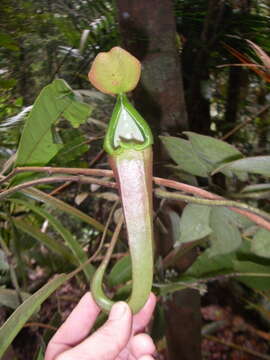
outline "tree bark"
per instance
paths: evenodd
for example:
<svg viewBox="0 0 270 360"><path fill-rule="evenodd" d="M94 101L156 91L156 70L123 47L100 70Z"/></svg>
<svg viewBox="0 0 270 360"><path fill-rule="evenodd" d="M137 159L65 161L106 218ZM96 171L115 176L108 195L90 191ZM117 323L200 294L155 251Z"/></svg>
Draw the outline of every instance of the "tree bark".
<svg viewBox="0 0 270 360"><path fill-rule="evenodd" d="M187 289L174 293L165 303L166 336L168 347L167 345L169 359L178 360L201 360L201 350L200 346L201 342L200 326L201 324L197 309L200 309L200 296L197 290ZM176 345L177 338L179 343Z"/></svg>
<svg viewBox="0 0 270 360"><path fill-rule="evenodd" d="M231 66L229 73L229 77L227 95L226 106L226 110L224 118L225 124L225 132L231 130L235 125L237 120L239 107L242 100L244 100L247 92L248 80L248 76L247 71L239 67L235 67ZM230 141L232 141L233 137L234 136L230 137Z"/></svg>
<svg viewBox="0 0 270 360"><path fill-rule="evenodd" d="M184 83L188 116L191 130L197 132L204 134L209 134L211 122L210 109L210 102L207 93L210 80L209 75L209 65L211 57L211 52L217 42L223 22L226 6L226 2L219 0L209 0L196 5L196 11L201 13L205 12L205 16L200 29L194 29L194 24L189 25L188 21L183 20L183 25L179 30L184 35L185 41L183 49L183 70L185 79ZM183 11L188 13L194 11L194 3L187 2Z"/></svg>
<svg viewBox="0 0 270 360"><path fill-rule="evenodd" d="M117 0L118 15L120 30L122 36L124 47L128 50L142 62L143 70L140 84L134 92L133 97L137 107L141 113L147 115L147 120L150 124L155 134L160 133L161 130L168 132L177 130L179 132L188 128L188 123L184 97L180 64L176 46L176 29L175 20L173 14L173 6L171 0L151 0L147 1L141 0Z"/></svg>
<svg viewBox="0 0 270 360"><path fill-rule="evenodd" d="M229 72L228 87L227 91L226 108L224 119L225 123L224 130L226 132L232 129L236 124L240 105L241 105L241 101L244 101L247 94L248 84L248 72L244 68L231 66ZM242 14L247 14L250 12L250 8L251 4L250 0L244 0L239 3L239 9ZM230 143L238 134L230 137L229 139Z"/></svg>

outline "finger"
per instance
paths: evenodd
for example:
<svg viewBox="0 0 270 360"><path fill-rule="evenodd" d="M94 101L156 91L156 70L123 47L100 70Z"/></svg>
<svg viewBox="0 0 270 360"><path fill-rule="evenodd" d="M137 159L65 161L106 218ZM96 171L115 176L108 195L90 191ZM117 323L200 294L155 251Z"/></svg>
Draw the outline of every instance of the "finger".
<svg viewBox="0 0 270 360"><path fill-rule="evenodd" d="M135 316L134 314L133 327L133 333L137 333L143 331L150 321L151 318L156 305L156 296L152 293L151 293L148 300L142 309Z"/></svg>
<svg viewBox="0 0 270 360"><path fill-rule="evenodd" d="M130 350L132 354L137 359L143 356L144 355L152 355L156 352L156 348L154 343L152 339L149 335L145 334L140 334L135 336L134 336L130 342Z"/></svg>
<svg viewBox="0 0 270 360"><path fill-rule="evenodd" d="M113 306L108 319L105 324L89 337L77 346L74 348L67 351L58 357L57 360L74 359L94 360L99 359L104 359L111 360L115 359L118 355L126 346L129 340L131 334L132 320L132 316L129 306L124 302L118 302Z"/></svg>
<svg viewBox="0 0 270 360"><path fill-rule="evenodd" d="M59 354L76 345L86 338L89 332L94 324L100 310L94 301L90 293L88 291L81 299L77 305L66 320L51 339L48 345L45 356L45 360L52 360Z"/></svg>

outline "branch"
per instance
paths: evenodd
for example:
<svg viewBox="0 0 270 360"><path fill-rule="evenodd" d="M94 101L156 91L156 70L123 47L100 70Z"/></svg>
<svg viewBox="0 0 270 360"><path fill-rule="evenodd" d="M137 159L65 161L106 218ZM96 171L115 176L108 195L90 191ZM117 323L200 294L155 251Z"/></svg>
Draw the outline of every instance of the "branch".
<svg viewBox="0 0 270 360"><path fill-rule="evenodd" d="M226 341L215 336L209 335L202 335L209 340L219 343L237 350L241 352L245 352L254 356L261 359L270 360L270 356L263 354L260 353L254 350L235 344L231 342Z"/></svg>
<svg viewBox="0 0 270 360"><path fill-rule="evenodd" d="M164 179L160 178L154 178L154 182L159 185L165 186L171 188L195 195L199 195L198 196L206 199L219 200L225 200L224 198L220 196L207 191L197 187L182 183L171 180ZM255 223L261 227L265 228L266 230L270 231L270 222L266 220L265 219L265 218L260 216L253 213L248 212L247 210L234 207L229 207L230 209L231 210L245 216Z"/></svg>
<svg viewBox="0 0 270 360"><path fill-rule="evenodd" d="M244 127L250 123L255 119L261 115L270 108L270 104L268 104L265 106L256 113L253 117L248 119L242 123L241 123L237 125L227 133L221 137L221 140L225 140L235 133L237 132Z"/></svg>
<svg viewBox="0 0 270 360"><path fill-rule="evenodd" d="M253 214L257 215L270 222L270 215L265 212L260 210L245 203L229 200L226 199L222 200L204 199L191 196L182 194L182 193L171 192L165 191L161 189L156 189L155 191L155 195L160 198L179 200L182 200L186 202L194 203L199 205L216 206L223 206L231 208L243 209ZM269 225L269 230L270 228L270 223Z"/></svg>
<svg viewBox="0 0 270 360"><path fill-rule="evenodd" d="M53 183L69 181L90 184L97 184L108 187L115 188L117 187L115 183L95 178L93 178L79 175L77 176L64 176L52 177L42 178L23 183L13 187L0 193L0 200L4 199L12 194L25 188L43 184Z"/></svg>
<svg viewBox="0 0 270 360"><path fill-rule="evenodd" d="M78 176L64 176L45 178L35 180L21 184L0 193L0 199L2 199L14 192L30 186L46 183L68 181L75 181L85 183L94 183L113 188L117 188L116 183L94 178L90 178L88 175L102 177L113 177L113 170L97 169L68 168L56 167L17 167L9 174L1 179L0 183L5 182L17 174L25 172L44 172L50 174L73 174ZM153 177L153 181L157 185L163 186L198 196L202 198L216 200L227 200L222 197L195 186L190 185L172 180L157 177ZM270 231L270 222L265 219L269 219L268 215L264 211L262 216L259 209L254 213L249 211L240 206L241 208L234 205L228 207L233 211L247 217L258 225ZM238 202L234 202L234 204L238 204Z"/></svg>
<svg viewBox="0 0 270 360"><path fill-rule="evenodd" d="M48 175L57 174L71 174L75 175L96 176L105 176L110 177L114 176L112 170L96 169L71 168L55 167L42 167L29 166L25 167L18 167L12 170L6 177L2 177L1 181L0 179L0 184L6 182L17 174L27 172L47 173Z"/></svg>

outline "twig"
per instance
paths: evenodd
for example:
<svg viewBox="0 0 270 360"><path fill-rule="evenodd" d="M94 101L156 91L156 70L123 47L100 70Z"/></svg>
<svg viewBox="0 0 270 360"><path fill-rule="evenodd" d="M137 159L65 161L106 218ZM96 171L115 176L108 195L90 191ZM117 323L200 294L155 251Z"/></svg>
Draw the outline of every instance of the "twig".
<svg viewBox="0 0 270 360"><path fill-rule="evenodd" d="M236 277L263 277L270 278L270 274L268 273L258 273L250 272L242 273L237 272L233 273L227 274L222 274L215 276L203 279L200 279L191 283L189 283L189 285L203 284L219 280L223 280Z"/></svg>
<svg viewBox="0 0 270 360"><path fill-rule="evenodd" d="M37 327L44 328L55 331L57 330L57 327L52 326L52 325L40 323L38 322L27 322L29 323L25 323L23 327Z"/></svg>
<svg viewBox="0 0 270 360"><path fill-rule="evenodd" d="M20 190L26 187L32 186L43 183L48 183L53 182L54 179L58 179L58 182L63 181L79 181L87 183L94 183L113 188L117 187L115 183L93 178L85 177L91 175L105 177L113 177L113 173L112 170L96 169L66 168L38 167L19 167L14 169L11 173L2 179L1 182L5 182L18 173L30 171L31 172L46 172L49 174L64 173L71 174L75 174L78 176L70 177L59 177L43 179L44 182L40 179L25 183L4 191L5 192L0 193L0 199L5 197L16 191ZM219 200L225 200L224 198L203 189L194 186L168 179L153 177L153 182L157 185L163 186L195 195L206 199ZM248 212L247 210L234 207L230 207L231 210L247 217L258 225L270 231L270 223L262 217L253 213ZM86 176L79 176L84 175Z"/></svg>
<svg viewBox="0 0 270 360"><path fill-rule="evenodd" d="M94 158L89 164L89 168L90 168L99 160L101 159L105 152L103 148L102 150L100 150L96 156Z"/></svg>
<svg viewBox="0 0 270 360"><path fill-rule="evenodd" d="M244 127L248 124L252 122L253 119L247 119L247 120L240 124L239 124L236 126L223 136L222 135L221 140L225 140L235 133L239 131L240 129ZM265 106L256 113L253 117L254 118L255 116L255 118L259 116L267 110L270 106L270 104L268 104Z"/></svg>
<svg viewBox="0 0 270 360"><path fill-rule="evenodd" d="M252 355L261 359L270 360L270 356L263 354L260 353L254 350L252 350L246 347L243 347L233 343L220 339L217 337L210 335L202 335L206 338L212 341L217 342L226 346L233 348L242 352L248 353Z"/></svg>
<svg viewBox="0 0 270 360"><path fill-rule="evenodd" d="M225 199L223 200L204 199L191 196L187 195L177 192L171 192L165 191L161 189L156 189L155 191L155 195L160 198L179 200L182 200L189 203L194 203L199 205L216 206L226 206L224 207L243 209L251 213L259 216L269 222L269 230L270 228L270 215L265 212L254 207L248 205L248 204L230 200Z"/></svg>
<svg viewBox="0 0 270 360"><path fill-rule="evenodd" d="M62 184L53 190L48 194L51 196L53 196L57 194L68 187L72 182L68 181L70 182L64 182L66 183Z"/></svg>
<svg viewBox="0 0 270 360"><path fill-rule="evenodd" d="M0 195L0 200L5 198L9 196L15 192L19 191L25 188L43 184L54 183L66 181L76 182L90 184L99 184L103 186L114 188L116 188L117 187L115 183L95 178L93 178L79 175L77 176L64 176L52 177L42 178L23 183L13 187L1 192Z"/></svg>
<svg viewBox="0 0 270 360"><path fill-rule="evenodd" d="M248 119L242 123L239 124L232 129L223 136L220 139L224 141L237 132L241 129L245 127L247 125L252 122L253 119Z"/></svg>
<svg viewBox="0 0 270 360"><path fill-rule="evenodd" d="M9 267L11 282L15 290L18 300L20 304L23 302L23 298L21 292L20 285L19 287L19 282L17 276L15 267L13 263L12 254L10 250L0 235L0 244L5 255L6 256Z"/></svg>
<svg viewBox="0 0 270 360"><path fill-rule="evenodd" d="M115 230L108 248L106 253L102 261L101 266L102 266L106 269L109 262L111 258L112 254L113 251L119 236L124 220L124 216L122 214L117 224Z"/></svg>
<svg viewBox="0 0 270 360"><path fill-rule="evenodd" d="M221 274L214 276L200 279L193 281L180 281L162 284L158 284L158 283L154 284L157 288L162 288L170 286L179 286L195 288L200 284L206 284L209 282L213 282L215 281L228 279L236 277L261 277L270 278L270 274L268 273L264 273L244 272L242 273L236 272L232 273L226 274Z"/></svg>
<svg viewBox="0 0 270 360"><path fill-rule="evenodd" d="M220 274L212 277L204 278L196 280L188 281L178 281L167 283L153 283L153 286L159 289L160 289L160 295L168 294L173 292L177 290L188 288L200 290L201 289L205 290L205 286L204 288L202 288L202 286L208 284L206 283L222 280L233 278L248 277L255 277L270 278L270 274L266 273L258 273L248 272L244 273L234 272L235 273L224 274Z"/></svg>
<svg viewBox="0 0 270 360"><path fill-rule="evenodd" d="M111 240L110 245L108 249L109 250L113 251L114 246L116 243L118 239L123 223L123 216L122 216L115 229ZM75 276L84 269L86 265L90 263L94 260L96 259L96 255L98 254L99 248L89 259L82 264L76 269L70 273L68 275L68 280ZM105 256L107 256L108 253L107 252Z"/></svg>
<svg viewBox="0 0 270 360"><path fill-rule="evenodd" d="M119 204L119 200L116 200L109 214L109 216L105 225L101 240L99 245L97 249L92 257L92 261L95 261L103 246L108 230L110 224L115 210L118 204Z"/></svg>
<svg viewBox="0 0 270 360"><path fill-rule="evenodd" d="M49 174L47 175L58 174L71 174L75 175L96 176L102 176L113 177L113 173L112 170L96 169L73 168L53 167L40 167L29 166L25 167L18 167L12 170L6 177L2 177L1 181L0 179L0 184L6 182L17 174L27 172L38 172L42 173L44 172Z"/></svg>
<svg viewBox="0 0 270 360"><path fill-rule="evenodd" d="M118 260L128 255L128 252L126 252L120 253L122 252L118 253L112 254L111 259L115 259ZM93 262L102 261L104 257L104 255L100 255L96 256L94 260L93 261Z"/></svg>
<svg viewBox="0 0 270 360"><path fill-rule="evenodd" d="M74 48L73 46L72 48L70 48L68 52L67 52L63 58L59 63L57 66L56 70L54 72L51 76L49 83L50 83L54 80L56 75L57 75L61 68L72 52Z"/></svg>
<svg viewBox="0 0 270 360"><path fill-rule="evenodd" d="M161 178L154 178L154 182L158 185L165 186L173 189L178 190L195 195L197 195L200 197L208 199L219 200L225 200L224 198L218 195L212 193L200 188L190 185L174 181L175 180L169 180ZM245 216L258 225L268 230L270 230L270 224L268 221L261 217L255 214L253 214L245 210L236 208L234 207L230 207L231 210Z"/></svg>
<svg viewBox="0 0 270 360"><path fill-rule="evenodd" d="M72 182L66 182L66 183L59 186L55 189L52 191L51 191L50 195L53 196L57 194L65 189L70 186ZM95 163L95 162L101 158L104 153L104 150L101 150L95 158L89 163L89 167L91 168ZM95 140L102 138L103 137L97 137L88 140L82 143L85 144L90 143ZM80 144L76 146L80 146L82 144Z"/></svg>

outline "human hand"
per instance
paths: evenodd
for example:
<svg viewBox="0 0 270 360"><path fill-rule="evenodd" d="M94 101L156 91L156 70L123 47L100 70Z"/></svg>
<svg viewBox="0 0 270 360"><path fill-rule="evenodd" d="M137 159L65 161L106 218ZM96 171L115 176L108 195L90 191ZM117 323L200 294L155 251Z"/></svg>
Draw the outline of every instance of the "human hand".
<svg viewBox="0 0 270 360"><path fill-rule="evenodd" d="M156 304L156 299L152 292L144 307L139 313L133 316L128 305L124 302L118 302L113 306L108 319L98 330L89 336L89 333L95 322L100 310L94 301L89 291L83 296L78 304L71 313L49 342L45 355L45 360L154 360L152 356L155 352L155 346L150 336L145 333L142 333L149 322Z"/></svg>

